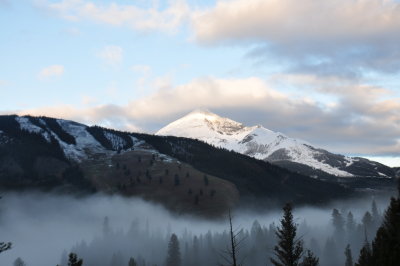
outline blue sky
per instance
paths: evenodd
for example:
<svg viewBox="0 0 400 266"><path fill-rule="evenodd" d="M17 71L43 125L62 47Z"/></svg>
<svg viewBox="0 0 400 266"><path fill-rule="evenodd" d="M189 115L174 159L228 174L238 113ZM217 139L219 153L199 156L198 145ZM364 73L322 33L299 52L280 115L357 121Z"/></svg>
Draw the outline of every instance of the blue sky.
<svg viewBox="0 0 400 266"><path fill-rule="evenodd" d="M0 68L1 114L12 113L53 116L128 130L152 132L194 109L205 108L248 125L258 124L338 153L373 157L392 165L400 165L400 91L399 87L400 51L400 7L397 0L342 0L331 2L311 0L297 1L293 0L167 1L122 0L118 1L56 0L0 0Z"/></svg>

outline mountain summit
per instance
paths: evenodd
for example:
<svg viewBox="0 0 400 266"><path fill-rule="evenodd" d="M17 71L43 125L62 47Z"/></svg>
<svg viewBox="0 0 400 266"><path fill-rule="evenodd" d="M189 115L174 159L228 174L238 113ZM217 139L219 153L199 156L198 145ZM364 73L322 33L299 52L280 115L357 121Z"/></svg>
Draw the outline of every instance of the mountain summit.
<svg viewBox="0 0 400 266"><path fill-rule="evenodd" d="M158 131L155 135L186 137L200 140L215 146L224 148L238 152L252 157L279 165L301 173L316 177L330 177L334 176L341 177L392 177L394 173L392 169L376 162L373 162L363 158L343 156L331 153L323 149L317 148L306 142L298 139L291 138L281 133L272 131L259 125L248 127L240 123L227 118L221 117L211 112L202 110L196 110L173 122Z"/></svg>

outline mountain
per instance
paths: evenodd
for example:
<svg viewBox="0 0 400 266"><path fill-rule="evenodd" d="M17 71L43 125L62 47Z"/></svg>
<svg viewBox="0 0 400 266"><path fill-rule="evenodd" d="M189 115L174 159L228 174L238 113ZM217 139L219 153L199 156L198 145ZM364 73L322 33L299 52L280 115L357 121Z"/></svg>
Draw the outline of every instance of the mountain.
<svg viewBox="0 0 400 266"><path fill-rule="evenodd" d="M394 172L391 168L379 163L356 157L350 157L332 153L320 148L315 147L304 141L288 137L281 133L272 131L259 125L250 127L245 126L242 124L227 118L221 117L208 111L196 110L160 129L156 134L160 136L174 136L183 137L201 140L214 146L232 150L254 158L270 162L300 173L314 177L325 178L346 177L389 178L394 177Z"/></svg>
<svg viewBox="0 0 400 266"><path fill-rule="evenodd" d="M9 115L0 117L0 184L1 190L39 189L64 193L116 193L128 196L138 196L157 202L178 213L190 213L212 215L218 215L231 208L249 201L260 206L273 202L320 203L351 195L352 190L340 185L322 181L289 171L280 167L234 152L211 146L201 141L185 138L159 136L118 131L95 126L88 126L71 121L53 118Z"/></svg>

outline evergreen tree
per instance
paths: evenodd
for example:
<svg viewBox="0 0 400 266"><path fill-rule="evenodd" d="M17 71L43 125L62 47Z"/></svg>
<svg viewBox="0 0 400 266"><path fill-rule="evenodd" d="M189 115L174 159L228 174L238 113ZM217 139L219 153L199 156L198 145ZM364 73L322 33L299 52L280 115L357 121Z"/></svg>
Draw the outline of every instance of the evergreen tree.
<svg viewBox="0 0 400 266"><path fill-rule="evenodd" d="M371 229L373 220L372 217L371 213L368 210L364 215L362 219L362 222L364 226L367 230L369 233L368 229Z"/></svg>
<svg viewBox="0 0 400 266"><path fill-rule="evenodd" d="M371 207L372 221L375 229L379 227L381 223L381 216L377 207L375 199L373 199Z"/></svg>
<svg viewBox="0 0 400 266"><path fill-rule="evenodd" d="M13 266L26 266L26 263L20 258L18 258L14 261Z"/></svg>
<svg viewBox="0 0 400 266"><path fill-rule="evenodd" d="M353 266L354 264L353 265L352 253L350 247L350 245L347 245L344 253L346 258L345 265L346 266Z"/></svg>
<svg viewBox="0 0 400 266"><path fill-rule="evenodd" d="M344 220L341 214L337 209L333 209L332 214L332 222L335 229L335 234L343 234L344 232Z"/></svg>
<svg viewBox="0 0 400 266"><path fill-rule="evenodd" d="M283 217L280 222L281 226L277 228L276 235L278 239L278 245L274 246L275 255L277 258L277 260L271 258L271 262L276 266L295 266L299 265L299 261L302 255L303 251L303 244L301 240L296 239L297 225L293 222L292 208L291 204L287 203L283 209L284 212Z"/></svg>
<svg viewBox="0 0 400 266"><path fill-rule="evenodd" d="M83 260L82 259L78 259L77 255L74 253L70 253L69 256L68 266L82 266L83 262Z"/></svg>
<svg viewBox="0 0 400 266"><path fill-rule="evenodd" d="M385 213L385 215L381 226L378 230L375 238L372 244L372 261L373 265L381 265L390 266L399 265L400 259L400 198L392 198L389 206Z"/></svg>
<svg viewBox="0 0 400 266"><path fill-rule="evenodd" d="M174 234L172 234L168 245L168 252L166 262L166 266L180 266L181 264L181 255L179 246L179 242L177 236Z"/></svg>
<svg viewBox="0 0 400 266"><path fill-rule="evenodd" d="M358 261L355 265L356 266L374 266L372 263L371 257L372 255L371 248L369 243L366 239L366 241L364 244L364 245L360 251L360 253Z"/></svg>
<svg viewBox="0 0 400 266"><path fill-rule="evenodd" d="M304 257L302 262L301 262L300 266L318 266L319 264L319 259L309 250L307 250L307 255Z"/></svg>
<svg viewBox="0 0 400 266"><path fill-rule="evenodd" d="M134 258L130 258L129 261L128 266L138 266Z"/></svg>
<svg viewBox="0 0 400 266"><path fill-rule="evenodd" d="M349 211L347 217L346 226L347 234L353 233L355 231L356 225L354 219L354 217L351 211Z"/></svg>
<svg viewBox="0 0 400 266"><path fill-rule="evenodd" d="M371 211L373 220L376 221L374 220L379 220L380 218L379 212L377 207L375 199L373 199L371 206Z"/></svg>

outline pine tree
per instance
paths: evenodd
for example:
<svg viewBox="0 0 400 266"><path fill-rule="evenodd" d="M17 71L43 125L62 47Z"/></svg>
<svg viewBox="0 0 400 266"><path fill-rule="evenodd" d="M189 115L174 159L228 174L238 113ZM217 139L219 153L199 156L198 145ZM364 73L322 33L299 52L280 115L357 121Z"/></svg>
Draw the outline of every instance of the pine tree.
<svg viewBox="0 0 400 266"><path fill-rule="evenodd" d="M181 264L181 255L179 246L179 242L177 236L174 234L172 234L168 245L168 252L166 262L166 266L180 266Z"/></svg>
<svg viewBox="0 0 400 266"><path fill-rule="evenodd" d="M131 257L129 261L128 266L138 266L137 263L134 258Z"/></svg>
<svg viewBox="0 0 400 266"><path fill-rule="evenodd" d="M356 225L354 219L354 217L351 211L349 211L347 217L346 226L347 234L353 233L355 231Z"/></svg>
<svg viewBox="0 0 400 266"><path fill-rule="evenodd" d="M303 259L303 260L300 265L303 266L318 266L319 264L319 259L309 250L307 250L307 254Z"/></svg>
<svg viewBox="0 0 400 266"><path fill-rule="evenodd" d="M364 245L360 251L360 253L358 261L355 265L356 266L373 266L371 259L372 255L371 248L369 243L366 239L366 241L364 244Z"/></svg>
<svg viewBox="0 0 400 266"><path fill-rule="evenodd" d="M283 208L284 214L281 220L281 227L277 228L276 235L278 239L278 245L274 246L275 255L278 260L271 258L271 262L276 266L295 266L299 265L299 261L302 255L303 251L303 244L301 240L296 239L297 225L293 222L292 208L291 204L287 203Z"/></svg>
<svg viewBox="0 0 400 266"><path fill-rule="evenodd" d="M26 263L20 258L18 258L14 261L13 266L26 266Z"/></svg>
<svg viewBox="0 0 400 266"><path fill-rule="evenodd" d="M376 203L375 199L373 199L371 206L371 210L373 222L375 225L379 225L381 221L381 219Z"/></svg>
<svg viewBox="0 0 400 266"><path fill-rule="evenodd" d="M381 226L378 230L375 238L372 244L372 261L373 265L381 265L390 266L399 265L400 259L400 198L392 198L389 206L385 213L385 215Z"/></svg>
<svg viewBox="0 0 400 266"><path fill-rule="evenodd" d="M372 225L373 221L371 213L368 210L364 215L362 219L362 222L364 226L367 230L369 233L371 228L372 230Z"/></svg>
<svg viewBox="0 0 400 266"><path fill-rule="evenodd" d="M343 234L344 230L344 220L341 214L337 209L333 209L332 214L332 222L335 229L335 233Z"/></svg>
<svg viewBox="0 0 400 266"><path fill-rule="evenodd" d="M83 262L83 260L82 259L78 259L77 255L74 253L70 253L69 256L68 266L82 266Z"/></svg>
<svg viewBox="0 0 400 266"><path fill-rule="evenodd" d="M349 243L346 247L345 251L344 253L346 258L345 265L346 266L352 266L354 265L353 263L352 254Z"/></svg>

